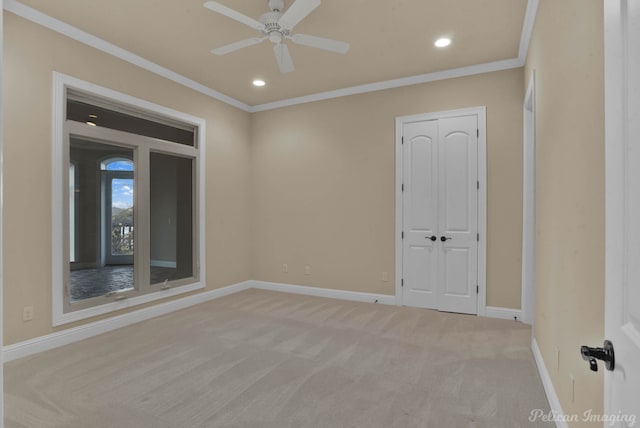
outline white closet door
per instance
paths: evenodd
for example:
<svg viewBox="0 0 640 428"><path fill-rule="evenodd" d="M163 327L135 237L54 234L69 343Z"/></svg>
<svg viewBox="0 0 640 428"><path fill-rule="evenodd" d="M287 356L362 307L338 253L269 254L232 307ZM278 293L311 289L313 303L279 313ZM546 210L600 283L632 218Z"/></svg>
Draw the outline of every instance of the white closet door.
<svg viewBox="0 0 640 428"><path fill-rule="evenodd" d="M405 124L403 131L404 138L403 149L403 179L404 183L403 212L404 235L403 246L404 273L403 300L404 305L437 309L437 282L438 242L431 237L437 238L437 203L438 199L437 176L438 159L437 152L438 127L436 121L425 121Z"/></svg>
<svg viewBox="0 0 640 428"><path fill-rule="evenodd" d="M464 116L439 120L439 193L438 202L440 238L447 239L440 242L439 284L438 310L465 313L477 313L477 204L477 147L477 116Z"/></svg>
<svg viewBox="0 0 640 428"><path fill-rule="evenodd" d="M477 176L477 115L407 123L403 124L403 273L404 283L402 289L404 305L464 313L477 313Z"/></svg>

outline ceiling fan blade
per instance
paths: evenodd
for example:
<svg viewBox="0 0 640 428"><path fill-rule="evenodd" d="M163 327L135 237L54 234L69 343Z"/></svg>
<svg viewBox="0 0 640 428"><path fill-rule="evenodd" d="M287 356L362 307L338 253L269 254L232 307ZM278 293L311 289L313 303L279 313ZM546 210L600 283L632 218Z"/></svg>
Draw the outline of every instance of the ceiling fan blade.
<svg viewBox="0 0 640 428"><path fill-rule="evenodd" d="M316 8L321 4L321 0L295 0L294 2L279 19L279 24L286 29L291 30Z"/></svg>
<svg viewBox="0 0 640 428"><path fill-rule="evenodd" d="M296 34L290 37L293 42L297 44L312 47L329 51L343 54L347 52L350 47L349 43L341 41L334 40L326 38L302 34Z"/></svg>
<svg viewBox="0 0 640 428"><path fill-rule="evenodd" d="M237 50L260 43L266 39L266 37L259 38L251 38L232 43L215 49L211 50L211 53L218 55L224 55Z"/></svg>
<svg viewBox="0 0 640 428"><path fill-rule="evenodd" d="M221 4L217 2L213 1L208 1L203 4L204 7L251 27L260 31L264 29L264 24L263 24L256 20L240 13Z"/></svg>
<svg viewBox="0 0 640 428"><path fill-rule="evenodd" d="M294 67L292 59L287 46L284 43L274 44L274 50L277 62L280 69L281 73L288 73L294 71Z"/></svg>

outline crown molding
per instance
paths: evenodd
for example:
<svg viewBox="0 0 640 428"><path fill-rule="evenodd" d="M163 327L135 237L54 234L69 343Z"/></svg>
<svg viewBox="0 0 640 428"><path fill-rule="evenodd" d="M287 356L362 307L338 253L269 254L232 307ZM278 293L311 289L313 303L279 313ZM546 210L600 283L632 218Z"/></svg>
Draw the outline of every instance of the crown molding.
<svg viewBox="0 0 640 428"><path fill-rule="evenodd" d="M306 103L353 95L366 93L443 80L480 74L517 68L523 65L518 58L505 60L447 70L402 78L351 87L294 98L253 106L251 108L251 112L258 112Z"/></svg>
<svg viewBox="0 0 640 428"><path fill-rule="evenodd" d="M21 17L56 32L144 69L215 99L245 111L249 112L250 106L220 92L208 87L126 50L93 35L14 0L4 0L4 9Z"/></svg>
<svg viewBox="0 0 640 428"><path fill-rule="evenodd" d="M3 8L8 11L37 24L137 66L141 68L227 104L249 113L259 112L312 102L359 94L455 78L468 76L522 67L525 63L539 2L539 0L528 0L517 58L510 59L406 77L345 88L272 102L251 106L166 68L104 40L23 4L16 0L4 0Z"/></svg>
<svg viewBox="0 0 640 428"><path fill-rule="evenodd" d="M530 41L534 26L538 8L539 4L539 0L528 0L523 26L520 43L518 57L522 64L524 66L528 52Z"/></svg>
<svg viewBox="0 0 640 428"><path fill-rule="evenodd" d="M353 95L412 85L480 74L518 68L524 66L540 0L528 0L524 19L519 48L518 57L516 58L459 68L373 83L324 92L257 105L250 107L251 112L258 112L312 102Z"/></svg>

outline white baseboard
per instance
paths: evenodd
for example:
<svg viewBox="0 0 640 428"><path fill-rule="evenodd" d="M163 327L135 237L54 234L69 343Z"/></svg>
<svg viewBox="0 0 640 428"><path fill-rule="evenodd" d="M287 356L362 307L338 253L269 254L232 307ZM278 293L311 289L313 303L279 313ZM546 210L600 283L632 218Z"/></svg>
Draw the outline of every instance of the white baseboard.
<svg viewBox="0 0 640 428"><path fill-rule="evenodd" d="M535 337L532 337L531 347L541 380L550 406L551 412L555 417L555 423L557 428L568 428L568 424L564 417L564 413L561 406L560 402L543 359L541 352L536 341Z"/></svg>
<svg viewBox="0 0 640 428"><path fill-rule="evenodd" d="M395 296L366 293L293 285L251 280L210 291L203 292L113 317L53 333L3 347L3 361L6 362L21 358L82 340L139 322L235 293L252 288L331 298L354 301L395 305Z"/></svg>
<svg viewBox="0 0 640 428"><path fill-rule="evenodd" d="M94 262L71 262L70 265L70 271L85 269L95 269L99 267L98 263Z"/></svg>
<svg viewBox="0 0 640 428"><path fill-rule="evenodd" d="M396 297L392 295L386 295L348 291L315 287L260 281L255 280L251 281L251 288L307 295L311 296L322 297L344 300L392 305L396 305Z"/></svg>
<svg viewBox="0 0 640 428"><path fill-rule="evenodd" d="M53 333L7 346L3 348L3 358L5 362L24 357L79 341L142 321L238 292L252 288L343 300L391 305L396 305L397 301L395 296L297 285L253 280L243 282L214 290L196 294L91 323ZM512 320L516 317L520 319L520 310L494 307L487 307L485 316Z"/></svg>
<svg viewBox="0 0 640 428"><path fill-rule="evenodd" d="M521 321L521 310L515 309L487 306L485 312L485 316L487 317L503 319L514 320Z"/></svg>
<svg viewBox="0 0 640 428"><path fill-rule="evenodd" d="M251 288L251 280L214 290L196 294L167 302L91 323L6 346L3 349L3 361L6 362L21 358L82 340L155 317L166 314Z"/></svg>

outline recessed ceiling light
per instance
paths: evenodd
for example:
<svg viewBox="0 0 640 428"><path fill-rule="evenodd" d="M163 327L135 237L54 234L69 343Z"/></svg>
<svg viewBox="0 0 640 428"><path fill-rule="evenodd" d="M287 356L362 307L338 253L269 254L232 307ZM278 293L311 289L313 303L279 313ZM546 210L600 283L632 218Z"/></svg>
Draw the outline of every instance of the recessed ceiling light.
<svg viewBox="0 0 640 428"><path fill-rule="evenodd" d="M254 79L256 80L253 80L252 84L257 87L262 87L266 85L266 82L264 80L258 79Z"/></svg>
<svg viewBox="0 0 640 428"><path fill-rule="evenodd" d="M436 47L440 47L440 48L449 46L451 44L451 40L448 38L441 38L437 40L436 41L434 44Z"/></svg>
<svg viewBox="0 0 640 428"><path fill-rule="evenodd" d="M96 123L89 121L87 121L86 124L90 126L96 127L97 125Z"/></svg>
<svg viewBox="0 0 640 428"><path fill-rule="evenodd" d="M88 117L93 119L97 118L97 115L93 114L89 114Z"/></svg>

